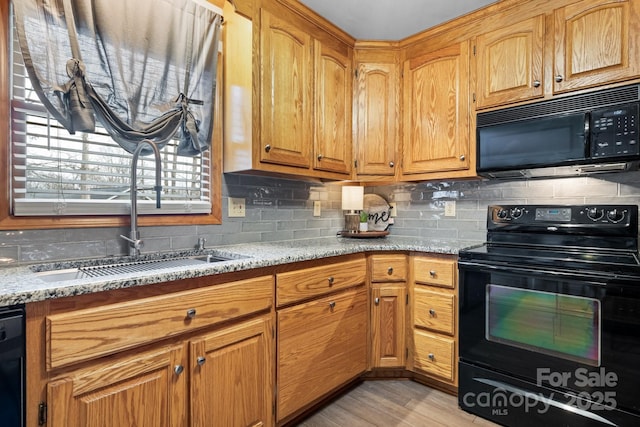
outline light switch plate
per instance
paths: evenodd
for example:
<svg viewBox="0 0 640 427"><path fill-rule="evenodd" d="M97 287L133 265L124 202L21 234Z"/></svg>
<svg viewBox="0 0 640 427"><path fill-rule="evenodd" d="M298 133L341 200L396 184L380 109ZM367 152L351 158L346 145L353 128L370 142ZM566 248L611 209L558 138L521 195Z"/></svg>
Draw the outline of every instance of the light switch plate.
<svg viewBox="0 0 640 427"><path fill-rule="evenodd" d="M229 197L228 202L228 217L245 217L245 198L235 198Z"/></svg>
<svg viewBox="0 0 640 427"><path fill-rule="evenodd" d="M445 201L444 207L445 209L444 213L445 217L455 217L456 215L456 202L454 201Z"/></svg>
<svg viewBox="0 0 640 427"><path fill-rule="evenodd" d="M319 201L314 201L313 206L313 216L316 217L320 217L321 215L321 202Z"/></svg>

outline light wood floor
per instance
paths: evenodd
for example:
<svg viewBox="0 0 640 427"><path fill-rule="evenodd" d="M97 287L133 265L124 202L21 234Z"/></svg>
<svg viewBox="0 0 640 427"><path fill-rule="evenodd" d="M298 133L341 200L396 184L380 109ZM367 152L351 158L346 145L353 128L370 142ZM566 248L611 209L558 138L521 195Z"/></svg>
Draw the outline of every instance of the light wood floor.
<svg viewBox="0 0 640 427"><path fill-rule="evenodd" d="M299 426L306 427L356 427L375 426L382 427L407 426L420 427L443 426L450 427L479 426L488 427L497 425L459 409L456 397L430 388L412 381L402 380L385 380L383 381L366 381L349 392L303 421Z"/></svg>

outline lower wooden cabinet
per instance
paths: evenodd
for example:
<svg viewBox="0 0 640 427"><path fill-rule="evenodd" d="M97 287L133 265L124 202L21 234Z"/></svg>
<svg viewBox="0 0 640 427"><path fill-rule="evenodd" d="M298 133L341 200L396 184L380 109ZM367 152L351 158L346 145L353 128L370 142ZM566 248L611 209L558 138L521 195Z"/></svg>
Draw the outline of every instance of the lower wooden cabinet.
<svg viewBox="0 0 640 427"><path fill-rule="evenodd" d="M457 267L456 260L452 257L433 255L414 255L411 262L410 275L411 336L412 342L408 364L409 369L430 379L435 383L441 384L450 391L457 387Z"/></svg>
<svg viewBox="0 0 640 427"><path fill-rule="evenodd" d="M405 318L406 290L405 283L393 285L382 285L372 289L371 330L372 368L400 368L405 366Z"/></svg>
<svg viewBox="0 0 640 427"><path fill-rule="evenodd" d="M111 427L134 426L146 427L169 426L187 426L188 395L187 390L187 373L177 367L183 367L186 361L184 344L170 347L164 347L127 358L111 358L71 373L49 383L47 387L48 415L47 426L52 427Z"/></svg>
<svg viewBox="0 0 640 427"><path fill-rule="evenodd" d="M367 286L358 287L279 310L277 314L277 369L278 375L277 398L277 416L278 422L291 418L322 397L363 373L367 367Z"/></svg>
<svg viewBox="0 0 640 427"><path fill-rule="evenodd" d="M270 317L262 317L204 335L190 342L191 395L191 427L263 426L272 426L272 398L273 394L272 363L272 334Z"/></svg>

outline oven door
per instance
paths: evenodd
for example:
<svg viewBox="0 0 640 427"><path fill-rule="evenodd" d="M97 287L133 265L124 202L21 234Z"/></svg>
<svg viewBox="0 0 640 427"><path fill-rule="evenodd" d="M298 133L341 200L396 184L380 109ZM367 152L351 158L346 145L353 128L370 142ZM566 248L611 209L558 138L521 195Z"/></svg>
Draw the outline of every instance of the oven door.
<svg viewBox="0 0 640 427"><path fill-rule="evenodd" d="M574 274L498 265L459 261L460 299L459 306L460 334L459 347L460 361L516 378L538 386L568 392L603 404L640 413L640 293L640 283L596 276L586 273Z"/></svg>

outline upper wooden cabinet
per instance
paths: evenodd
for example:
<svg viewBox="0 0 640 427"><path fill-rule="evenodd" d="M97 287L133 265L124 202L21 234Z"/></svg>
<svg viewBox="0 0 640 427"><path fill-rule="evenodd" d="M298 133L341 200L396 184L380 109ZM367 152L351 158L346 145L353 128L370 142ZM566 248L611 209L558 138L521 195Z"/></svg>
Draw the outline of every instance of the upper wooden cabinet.
<svg viewBox="0 0 640 427"><path fill-rule="evenodd" d="M398 169L398 160L397 149L399 145L400 89L398 53L390 49L356 49L356 87L354 93L354 134L355 168L358 179L366 181L377 179L388 180L394 177Z"/></svg>
<svg viewBox="0 0 640 427"><path fill-rule="evenodd" d="M476 57L477 69L477 87L476 98L477 108L482 108L540 97L544 95L544 79L543 56L545 19L543 14L481 35L477 37L474 53Z"/></svg>
<svg viewBox="0 0 640 427"><path fill-rule="evenodd" d="M313 49L311 36L288 22L263 10L261 14L261 29L260 33L261 51L259 58L262 73L261 80L260 105L261 139L260 161L288 166L308 168L311 161L310 157L312 134L313 61L312 57Z"/></svg>
<svg viewBox="0 0 640 427"><path fill-rule="evenodd" d="M247 9L242 16L227 2L225 6L225 23L223 37L225 45L224 74L225 99L224 172L257 171L317 178L346 179L351 178L352 164L352 139L351 122L353 49L347 44L283 6L270 1L258 9L252 2L240 1L239 6Z"/></svg>
<svg viewBox="0 0 640 427"><path fill-rule="evenodd" d="M505 27L501 27L478 36L475 43L476 77L476 108L479 109L523 101L630 79L640 76L640 2L628 0L582 0L532 17ZM523 12L529 12L528 6L523 6Z"/></svg>
<svg viewBox="0 0 640 427"><path fill-rule="evenodd" d="M583 0L554 10L554 86L554 92L561 92L595 86L605 83L629 79L640 75L640 2L633 0L622 1L618 0Z"/></svg>
<svg viewBox="0 0 640 427"><path fill-rule="evenodd" d="M315 59L316 111L314 146L314 169L323 170L347 174L351 172L352 152L351 136L352 74L351 58L335 49L316 40L315 45Z"/></svg>
<svg viewBox="0 0 640 427"><path fill-rule="evenodd" d="M403 102L403 162L401 168L401 176L406 180L429 179L439 172L468 171L470 163L469 115L469 42L465 41L448 47L413 58L406 59L404 63Z"/></svg>

